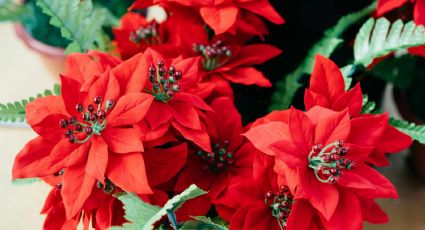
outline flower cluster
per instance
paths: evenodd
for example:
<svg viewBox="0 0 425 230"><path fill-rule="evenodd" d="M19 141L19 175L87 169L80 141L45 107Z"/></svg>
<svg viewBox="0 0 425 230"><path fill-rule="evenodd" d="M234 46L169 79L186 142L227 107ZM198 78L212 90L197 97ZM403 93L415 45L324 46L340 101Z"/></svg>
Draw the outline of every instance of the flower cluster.
<svg viewBox="0 0 425 230"><path fill-rule="evenodd" d="M304 92L305 112L295 109L276 111L244 127L241 116L235 106L231 83L272 87L271 82L255 67L279 55L282 51L270 45L261 43L247 43L255 37L263 38L268 32L262 17L275 24L285 23L267 0L199 1L189 0L136 0L130 9L139 9L154 5L161 5L167 11L167 18L162 22L147 19L136 11L126 13L121 19L121 25L113 30L118 57L96 51L83 54L74 53L67 56L65 70L61 75L61 95L36 99L26 107L26 120L38 136L25 145L16 157L13 169L13 179L39 177L53 187L41 212L47 215L43 229L74 229L82 223L85 228L108 229L125 223L123 203L116 197L118 193L131 192L147 203L162 206L172 197L194 184L209 193L186 202L174 213L177 220L183 222L195 216L219 217L228 222L231 229L332 229L361 228L363 221L382 223L387 221L387 216L373 200L380 198L394 198L398 195L391 183L370 166L387 166L386 153L398 152L409 146L412 140L388 124L388 114L361 114L363 98L360 84L346 92L341 72L336 65L324 57L317 57L309 88ZM174 225L163 219L157 225L169 229Z"/></svg>

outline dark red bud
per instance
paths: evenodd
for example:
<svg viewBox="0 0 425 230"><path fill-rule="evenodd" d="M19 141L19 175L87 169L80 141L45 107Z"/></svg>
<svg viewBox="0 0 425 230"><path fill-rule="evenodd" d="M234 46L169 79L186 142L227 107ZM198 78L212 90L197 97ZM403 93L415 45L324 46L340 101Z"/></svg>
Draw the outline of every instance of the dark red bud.
<svg viewBox="0 0 425 230"><path fill-rule="evenodd" d="M93 121L97 120L98 117L97 116L95 113L91 113L90 116L90 120Z"/></svg>
<svg viewBox="0 0 425 230"><path fill-rule="evenodd" d="M61 119L59 122L60 127L65 128L69 125L68 120L66 119Z"/></svg>
<svg viewBox="0 0 425 230"><path fill-rule="evenodd" d="M93 100L94 103L97 104L97 105L101 103L102 99L100 96L95 96Z"/></svg>
<svg viewBox="0 0 425 230"><path fill-rule="evenodd" d="M98 118L104 120L106 116L106 112L103 110L99 110L97 113Z"/></svg>
<svg viewBox="0 0 425 230"><path fill-rule="evenodd" d="M82 125L78 124L77 123L74 127L74 130L78 132L81 132L83 128Z"/></svg>
<svg viewBox="0 0 425 230"><path fill-rule="evenodd" d="M78 113L81 113L84 109L83 105L79 103L77 104L76 104L75 108Z"/></svg>
<svg viewBox="0 0 425 230"><path fill-rule="evenodd" d="M164 64L163 60L158 60L157 63L158 68L159 67L163 67L164 65Z"/></svg>
<svg viewBox="0 0 425 230"><path fill-rule="evenodd" d="M175 76L176 80L181 80L182 76L182 72L179 70L178 69L175 73Z"/></svg>
<svg viewBox="0 0 425 230"><path fill-rule="evenodd" d="M87 135L91 135L93 132L92 128L90 127L86 127L85 126L84 131Z"/></svg>
<svg viewBox="0 0 425 230"><path fill-rule="evenodd" d="M93 105L91 104L90 104L87 109L90 113L94 112L95 109Z"/></svg>

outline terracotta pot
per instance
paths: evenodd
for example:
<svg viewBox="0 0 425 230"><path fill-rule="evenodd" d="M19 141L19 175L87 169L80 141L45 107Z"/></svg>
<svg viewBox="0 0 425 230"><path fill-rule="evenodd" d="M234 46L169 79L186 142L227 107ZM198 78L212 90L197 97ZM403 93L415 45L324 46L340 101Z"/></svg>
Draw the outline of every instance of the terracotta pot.
<svg viewBox="0 0 425 230"><path fill-rule="evenodd" d="M64 49L48 45L41 42L35 39L29 34L26 31L24 27L20 24L15 24L14 26L17 36L25 43L27 47L39 54L42 60L45 64L47 68L53 75L53 76L57 76L64 71L65 64L65 60Z"/></svg>
<svg viewBox="0 0 425 230"><path fill-rule="evenodd" d="M410 148L410 154L408 157L408 162L412 168L412 169L421 179L425 181L425 145L415 141ZM420 125L424 125L425 124L409 107L405 91L394 87L393 92L394 100L399 112L404 120Z"/></svg>

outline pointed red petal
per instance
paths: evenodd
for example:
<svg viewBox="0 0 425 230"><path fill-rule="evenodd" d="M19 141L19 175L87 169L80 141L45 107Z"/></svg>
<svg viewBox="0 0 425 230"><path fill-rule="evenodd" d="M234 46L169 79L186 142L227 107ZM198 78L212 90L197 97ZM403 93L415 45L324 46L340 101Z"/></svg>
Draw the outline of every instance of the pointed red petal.
<svg viewBox="0 0 425 230"><path fill-rule="evenodd" d="M215 34L221 34L225 32L230 29L231 26L235 23L239 10L237 7L231 6L225 6L221 7L201 7L200 9L200 13L206 24L207 24L214 30Z"/></svg>
<svg viewBox="0 0 425 230"><path fill-rule="evenodd" d="M122 91L126 93L137 92L142 92L146 81L149 66L145 57L140 53L127 60L123 62L112 70L114 74L119 82L120 87Z"/></svg>
<svg viewBox="0 0 425 230"><path fill-rule="evenodd" d="M145 120L148 122L151 129L156 129L160 126L168 122L173 117L171 111L170 105L154 100L152 103L150 108L145 117Z"/></svg>
<svg viewBox="0 0 425 230"><path fill-rule="evenodd" d="M176 175L182 168L186 162L187 156L187 145L188 144L184 143L167 149L160 149L158 148L150 149L143 154L146 162L146 169L148 173L148 179L150 184L154 187L162 183L166 182Z"/></svg>
<svg viewBox="0 0 425 230"><path fill-rule="evenodd" d="M26 144L24 148L19 152L15 159L12 172L12 178L14 179L36 177L40 177L50 175L56 172L49 170L50 159L49 155L55 144L46 140L41 137L37 137Z"/></svg>
<svg viewBox="0 0 425 230"><path fill-rule="evenodd" d="M83 205L87 199L90 195L96 179L86 173L84 169L85 165L81 163L80 165L72 166L67 168L63 176L62 188L61 192L65 206L67 219L72 218L80 212Z"/></svg>
<svg viewBox="0 0 425 230"><path fill-rule="evenodd" d="M347 108L349 109L349 113L351 116L355 116L359 115L362 109L363 103L363 96L360 84L355 84L357 85L347 92L343 94L333 103L332 108L333 109L337 111L341 111Z"/></svg>
<svg viewBox="0 0 425 230"><path fill-rule="evenodd" d="M107 128L102 132L102 136L105 140L110 150L115 153L123 153L140 152L144 151L143 145L136 131L132 128L119 128L113 127L115 128Z"/></svg>
<svg viewBox="0 0 425 230"><path fill-rule="evenodd" d="M311 149L309 149L313 146L314 136L314 128L308 116L301 111L297 110L293 106L290 110L289 121L289 130L291 137L291 142L297 147L299 151L298 150L300 156L307 156Z"/></svg>
<svg viewBox="0 0 425 230"><path fill-rule="evenodd" d="M337 65L330 60L320 55L316 55L314 68L310 80L310 90L316 93L324 96L331 102L335 102L341 94L345 93L345 84L340 70Z"/></svg>
<svg viewBox="0 0 425 230"><path fill-rule="evenodd" d="M273 7L268 1L248 1L240 4L240 7L246 9L263 17L275 24L282 24L285 22L284 20Z"/></svg>
<svg viewBox="0 0 425 230"><path fill-rule="evenodd" d="M246 66L250 66L262 64L267 61L281 54L282 52L281 50L271 45L265 44L254 44L252 45L248 45L242 46L238 52L237 52L235 57L233 57L225 66L221 67L225 69L232 69L236 67ZM257 51L261 50L261 52Z"/></svg>
<svg viewBox="0 0 425 230"><path fill-rule="evenodd" d="M144 160L141 153L129 153L131 154L120 155L114 154L110 154L107 171L106 173L108 178L115 184L121 188L126 191L133 192L139 194L151 194L152 192L147 179L145 165Z"/></svg>
<svg viewBox="0 0 425 230"><path fill-rule="evenodd" d="M198 113L197 112L193 107L193 106L187 103L179 102L174 102L170 103L170 110L172 114L175 121L184 126L190 129L198 130L201 129L201 125Z"/></svg>
<svg viewBox="0 0 425 230"><path fill-rule="evenodd" d="M315 134L315 143L320 143L325 146L337 140L346 140L350 133L350 128L354 127L351 125L349 115L347 110L343 110L345 111L335 113L327 117L322 120L320 120L316 127Z"/></svg>
<svg viewBox="0 0 425 230"><path fill-rule="evenodd" d="M377 12L377 16L381 16L386 13L390 11L400 7L404 4L408 2L408 0L378 0Z"/></svg>
<svg viewBox="0 0 425 230"><path fill-rule="evenodd" d="M270 145L278 141L285 140L290 141L290 137L289 126L282 122L271 122L266 124L253 127L243 135L248 138L255 147L259 150L269 155L274 156L275 152L271 149L270 150Z"/></svg>
<svg viewBox="0 0 425 230"><path fill-rule="evenodd" d="M108 162L108 147L103 138L101 137L94 136L91 141L92 143L91 147L88 154L87 164L85 170L89 175L95 178L99 181L103 183L104 183L105 173Z"/></svg>
<svg viewBox="0 0 425 230"><path fill-rule="evenodd" d="M387 114L381 114L379 115L369 115L355 118L351 120L351 128L350 135L348 138L347 142L365 146L373 146L377 143L384 133L387 127L389 118Z"/></svg>
<svg viewBox="0 0 425 230"><path fill-rule="evenodd" d="M361 211L361 207L358 199L356 195L347 190L343 190L345 191L340 193L340 197L337 209L335 210L334 214L331 219L327 220L322 218L322 220L327 229L333 230L337 230L346 229L348 225L350 229L357 230L361 230L363 222L362 216L360 215Z"/></svg>
<svg viewBox="0 0 425 230"><path fill-rule="evenodd" d="M271 87L272 85L270 81L263 75L263 73L252 67L243 67L239 68L235 68L229 71L222 73L221 74L222 77L234 83L238 83L246 85L254 85L254 84L261 87Z"/></svg>
<svg viewBox="0 0 425 230"><path fill-rule="evenodd" d="M211 147L210 138L205 128L203 128L199 130L195 130L187 128L181 125L180 123L176 122L172 122L172 126L186 139L193 142L195 144L204 150L204 151L211 152Z"/></svg>
<svg viewBox="0 0 425 230"><path fill-rule="evenodd" d="M145 115L148 111L151 104L153 100L153 96L149 94L141 93L131 93L125 95L121 97L113 108L109 115L107 115L107 125L113 127L118 126L135 124L143 119Z"/></svg>
<svg viewBox="0 0 425 230"><path fill-rule="evenodd" d="M103 101L102 100L103 104L106 100L110 100L117 101L118 98L120 94L120 87L118 81L115 77L109 67L90 87L88 92L89 100L93 100L96 96L100 96L101 97Z"/></svg>

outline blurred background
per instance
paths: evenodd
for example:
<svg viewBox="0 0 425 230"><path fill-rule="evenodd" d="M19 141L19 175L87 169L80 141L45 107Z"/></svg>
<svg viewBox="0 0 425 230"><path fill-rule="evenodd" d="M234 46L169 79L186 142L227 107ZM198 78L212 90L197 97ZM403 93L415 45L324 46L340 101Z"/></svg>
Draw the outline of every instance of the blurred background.
<svg viewBox="0 0 425 230"><path fill-rule="evenodd" d="M324 31L335 24L340 17L350 12L356 11L368 5L372 1L360 0L349 0L345 1L331 0L321 0L286 1L270 0L287 21L281 28L270 24L271 35L266 41L279 47L284 51L283 55L260 67L274 83L296 68L311 46L322 37ZM26 24L25 28L9 23L1 23L0 28L0 77L2 81L0 91L0 103L13 102L36 95L46 89L53 89L53 85L59 81L58 74L63 70L64 60L61 54L62 50L40 42L28 35L25 31L31 31L31 24ZM29 140L35 137L35 133L28 127L12 127L8 125L0 125L0 198L0 229L40 229L45 217L39 214L49 190L48 186L41 182L37 182L26 185L15 185L11 183L11 173L14 157ZM365 229L371 230L390 229L400 229L425 230L425 182L417 173L421 160L408 152L391 155L391 166L381 169L382 173L390 179L399 191L400 199L379 201L391 219L388 225L375 225L365 224ZM266 114L272 90L255 87L235 86L237 105L243 115L246 123ZM387 84L380 78L361 75L362 85L371 98L383 107L383 111L389 111L392 116L399 117L400 104L397 108L394 101L392 84ZM33 33L52 45L65 46L61 42L54 39L56 32L44 30L38 33L36 29ZM352 52L352 47L344 47L332 56L332 60L342 63L351 58ZM302 108L302 90L296 95L294 103L296 107ZM350 37L358 31L358 27L354 27L343 36ZM423 104L422 95L417 93L406 97L416 97ZM425 92L422 88L417 90L406 88L401 91L418 92ZM425 66L419 58L413 61L420 67ZM415 114L421 114L421 110L412 105ZM420 73L412 82L420 82ZM416 150L421 150L421 146L416 145ZM398 100L404 95L397 94ZM307 83L308 78L302 80Z"/></svg>

